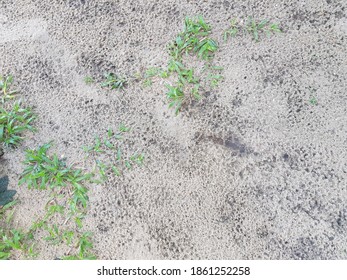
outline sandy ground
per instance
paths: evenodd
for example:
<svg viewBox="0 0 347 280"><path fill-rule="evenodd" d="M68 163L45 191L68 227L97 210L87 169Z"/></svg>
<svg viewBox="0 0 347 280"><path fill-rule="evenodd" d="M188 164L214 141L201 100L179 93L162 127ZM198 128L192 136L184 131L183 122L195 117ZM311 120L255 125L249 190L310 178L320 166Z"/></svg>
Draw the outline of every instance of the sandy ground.
<svg viewBox="0 0 347 280"><path fill-rule="evenodd" d="M68 0L64 1L4 0L0 2L0 73L14 75L23 100L38 113L37 132L24 142L22 147L6 155L1 163L10 177L10 189L16 190L21 203L17 208L16 223L24 228L43 212L45 193L17 186L24 150L54 140L54 152L65 155L71 162L83 160L81 147L92 143L95 135L104 134L109 127L116 128L119 123L131 124L132 129L128 136L130 150L142 150L146 156L145 167L128 171L122 178L111 177L106 184L91 187L90 205L85 228L93 232L96 254L102 259L346 259L347 255L347 128L347 36L347 2L342 0L210 1L115 1ZM168 108L163 82L157 80L150 88L143 88L140 83L132 84L122 92L105 91L97 85L85 85L84 76L100 77L104 72L113 71L127 75L141 71L150 66L165 66L168 60L167 45L182 28L184 17L201 14L213 27L213 37L221 43L214 62L224 67L225 81L216 89L205 94L204 99L192 105L177 116ZM245 36L223 43L221 35L233 17L244 18L250 15L258 19L269 19L280 24L285 32L257 43ZM59 248L43 246L40 258L52 259L59 255ZM316 97L317 105L310 104L311 97Z"/></svg>

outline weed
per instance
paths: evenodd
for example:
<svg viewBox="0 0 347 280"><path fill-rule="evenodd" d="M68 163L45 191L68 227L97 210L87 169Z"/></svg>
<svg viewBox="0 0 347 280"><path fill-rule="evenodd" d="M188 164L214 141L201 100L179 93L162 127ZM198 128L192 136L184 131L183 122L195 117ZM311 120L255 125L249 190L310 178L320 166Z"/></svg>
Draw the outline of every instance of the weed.
<svg viewBox="0 0 347 280"><path fill-rule="evenodd" d="M318 103L317 99L315 97L311 97L309 101L312 105L317 105Z"/></svg>
<svg viewBox="0 0 347 280"><path fill-rule="evenodd" d="M88 85L89 85L95 82L95 81L92 77L88 76L84 78L84 82Z"/></svg>
<svg viewBox="0 0 347 280"><path fill-rule="evenodd" d="M14 98L14 96L17 92L17 90L10 90L9 88L13 81L13 76L10 75L6 77L4 76L0 76L0 90L2 91L2 95L1 100L3 104L5 101L5 100Z"/></svg>
<svg viewBox="0 0 347 280"><path fill-rule="evenodd" d="M239 24L237 19L233 19L230 23L229 27L223 34L224 41L227 41L229 37L230 38L235 37L242 31L251 35L254 40L258 42L260 38L260 34L265 33L267 37L270 37L272 33L277 33L281 32L281 30L278 24L274 23L272 23L268 20L267 19L259 21L254 20L252 17L248 17L247 21L246 21L245 25L241 25Z"/></svg>
<svg viewBox="0 0 347 280"><path fill-rule="evenodd" d="M33 235L35 231L41 229L45 231L48 235L43 239L55 245L65 242L69 246L72 244L73 240L79 236L75 231L60 228L72 217L78 229L82 228L88 201L89 200L87 187L83 186L86 182L91 182L93 178L93 174L89 173L85 173L80 170L67 165L65 160L57 156L56 154L48 155L48 151L51 147L53 143L48 143L34 150L27 150L24 164L26 166L20 180L19 184L27 183L28 188L32 188L44 190L49 189L52 193L52 198L46 207L46 213L44 217L33 223L29 231L30 235ZM65 215L65 209L69 210L67 219L61 224L53 223L52 225L49 221L54 214ZM81 237L81 244L88 243L83 246L88 247L85 251L87 252L92 243L88 238L82 234ZM91 258L90 254L80 252L79 258ZM58 204L58 198L62 202Z"/></svg>
<svg viewBox="0 0 347 280"><path fill-rule="evenodd" d="M167 93L167 97L168 97L170 101L169 108L174 107L175 107L175 112L177 115L182 105L184 98L184 94L182 88L173 86L167 85L168 90L170 90Z"/></svg>
<svg viewBox="0 0 347 280"><path fill-rule="evenodd" d="M268 22L270 21L268 20L263 20L259 22L255 21L253 18L249 17L248 20L246 27L247 32L250 33L255 41L259 41L259 35L261 32L265 32L268 37L272 34L271 33L281 32L280 28L279 28L278 24Z"/></svg>
<svg viewBox="0 0 347 280"><path fill-rule="evenodd" d="M171 58L168 64L167 74L176 74L178 78L176 86L167 85L168 91L166 94L169 100L169 107L175 108L175 113L178 114L186 98L192 96L197 100L201 100L201 96L198 91L201 87L201 79L195 75L194 69L186 67L183 62L184 55L195 55L199 58L205 61L210 61L213 57L218 48L217 42L209 37L211 32L211 28L204 20L201 16L192 18L186 17L185 19L183 32L179 33L173 42L169 46L169 51ZM188 87L191 93L192 94L186 96L185 92Z"/></svg>
<svg viewBox="0 0 347 280"><path fill-rule="evenodd" d="M25 251L26 247L25 243L28 239L26 235L20 230L12 228L12 224L13 208L17 203L17 201L13 201L6 204L0 208L0 223L1 221L0 228L0 260L5 260L11 258L12 251L17 250ZM9 214L7 212L11 210ZM1 225L4 223L4 226Z"/></svg>
<svg viewBox="0 0 347 280"><path fill-rule="evenodd" d="M234 20L231 20L229 28L223 33L224 41L228 41L226 40L230 37L237 37L235 36L239 33L240 27L239 27L237 19L232 19Z"/></svg>
<svg viewBox="0 0 347 280"><path fill-rule="evenodd" d="M91 251L93 248L93 244L91 241L91 233L89 232L86 232L82 233L77 242L76 247L78 248L79 252L78 254L74 255L65 256L63 259L66 260L91 260L96 259L96 257Z"/></svg>
<svg viewBox="0 0 347 280"><path fill-rule="evenodd" d="M107 87L113 89L123 89L127 83L127 82L126 78L119 76L113 73L108 73L104 75L106 80L101 83L102 88L103 87Z"/></svg>
<svg viewBox="0 0 347 280"><path fill-rule="evenodd" d="M32 131L36 130L31 126L36 117L32 112L30 108L22 108L20 102L16 102L10 110L7 110L1 106L0 111L0 142L7 147L16 147L24 138L22 135L23 132L27 130Z"/></svg>
<svg viewBox="0 0 347 280"><path fill-rule="evenodd" d="M141 166L144 160L144 155L136 153L129 157L124 154L122 150L122 144L125 133L129 132L131 128L121 123L118 128L118 132L116 133L111 129L107 129L107 137L96 137L97 142L89 147L83 147L84 151L88 153L88 156L93 156L95 163L93 171L94 174L98 174L98 178L94 182L101 183L107 180L109 174L114 174L115 176L119 176L122 174L123 166L128 169L132 169L134 163ZM102 160L99 151L103 151L102 156Z"/></svg>
<svg viewBox="0 0 347 280"><path fill-rule="evenodd" d="M151 67L146 70L143 77L144 78L143 85L147 87L152 85L152 78L159 75L162 71L160 68L155 67Z"/></svg>

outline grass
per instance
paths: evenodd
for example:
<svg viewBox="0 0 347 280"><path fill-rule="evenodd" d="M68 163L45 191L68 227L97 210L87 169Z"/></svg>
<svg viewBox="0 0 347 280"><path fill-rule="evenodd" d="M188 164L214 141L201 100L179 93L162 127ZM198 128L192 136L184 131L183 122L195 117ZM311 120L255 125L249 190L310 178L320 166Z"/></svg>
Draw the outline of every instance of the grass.
<svg viewBox="0 0 347 280"><path fill-rule="evenodd" d="M26 131L35 131L32 124L36 117L32 112L30 108L23 108L20 102L13 103L12 109L7 110L3 107L0 108L0 143L7 147L15 147L19 145L24 139L23 133Z"/></svg>
<svg viewBox="0 0 347 280"><path fill-rule="evenodd" d="M95 81L92 77L88 76L84 78L84 82L88 85L89 85L95 82Z"/></svg>
<svg viewBox="0 0 347 280"><path fill-rule="evenodd" d="M150 68L146 69L143 75L140 74L138 78L143 79L143 85L144 87L148 87L152 85L153 84L153 80L155 77L166 78L170 75L169 74L168 71L158 67L148 67Z"/></svg>
<svg viewBox="0 0 347 280"><path fill-rule="evenodd" d="M245 25L243 25L239 24L238 20L236 19L231 20L230 24L227 30L224 31L223 35L224 41L226 41L230 38L235 37L243 31L243 33L245 33L250 34L257 43L260 39L261 34L265 34L268 37L275 33L279 33L282 32L278 24L274 23L272 23L268 20L266 19L259 21L258 21L251 17L248 17L247 21L246 21Z"/></svg>
<svg viewBox="0 0 347 280"><path fill-rule="evenodd" d="M178 114L186 100L192 98L198 100L202 99L199 93L202 81L200 77L197 77L193 68L187 68L184 64L184 57L188 55L195 56L199 59L203 60L207 65L213 58L215 53L218 49L218 45L216 41L209 37L211 32L211 28L200 15L192 18L188 17L185 18L183 31L179 33L173 42L169 46L170 59L168 65L167 72L168 74L177 76L177 81L175 85L166 85L168 89L166 94L169 101L169 107L175 109L175 113ZM189 95L185 94L190 91Z"/></svg>
<svg viewBox="0 0 347 280"><path fill-rule="evenodd" d="M122 89L126 86L127 82L126 78L120 76L113 73L107 73L103 76L105 76L105 80L101 83L101 87L105 87L113 89Z"/></svg>
<svg viewBox="0 0 347 280"><path fill-rule="evenodd" d="M6 77L4 76L0 76L0 90L2 91L2 95L1 100L3 104L6 100L14 98L16 96L14 96L17 92L17 90L10 90L10 87L13 82L13 77L14 76L10 75Z"/></svg>
<svg viewBox="0 0 347 280"><path fill-rule="evenodd" d="M0 260L7 260L12 258L14 251L19 251L23 253L29 257L34 257L36 254L33 249L32 236L19 229L13 228L13 219L14 207L18 201L14 200L1 207L0 208Z"/></svg>
<svg viewBox="0 0 347 280"><path fill-rule="evenodd" d="M38 230L44 230L48 235L43 239L55 246L64 242L69 246L71 250L76 249L72 243L75 240L83 239L84 233L80 231L83 226L83 219L87 210L89 198L88 193L88 188L84 185L93 181L93 174L84 172L80 169L75 168L71 165L67 165L65 159L60 158L55 154L49 156L48 151L52 146L52 142L41 146L36 149L26 151L24 163L25 167L20 179L19 184L27 184L29 189L51 190L51 199L46 206L46 215L32 224L29 232L32 236ZM79 257L91 259L96 257L90 251L88 245L83 253L80 252ZM64 223L58 224L49 222L54 215L60 215L66 219ZM68 220L73 220L77 229L73 230L63 229Z"/></svg>
<svg viewBox="0 0 347 280"><path fill-rule="evenodd" d="M144 161L144 154L136 152L129 155L129 153L123 148L128 146L122 143L126 133L132 129L124 124L120 124L117 131L115 132L111 129L107 129L107 135L103 137L96 136L94 142L91 146L84 146L83 149L87 154L87 157L92 157L95 163L93 173L96 177L97 174L99 178L94 181L98 183L102 183L107 180L109 175L121 176L125 169L132 169L136 165L142 165Z"/></svg>

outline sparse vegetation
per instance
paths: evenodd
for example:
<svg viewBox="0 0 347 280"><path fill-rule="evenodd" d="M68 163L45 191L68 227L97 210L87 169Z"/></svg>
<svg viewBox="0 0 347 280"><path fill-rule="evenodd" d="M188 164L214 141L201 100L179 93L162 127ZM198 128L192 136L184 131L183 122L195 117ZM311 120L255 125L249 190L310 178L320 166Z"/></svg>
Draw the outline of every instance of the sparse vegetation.
<svg viewBox="0 0 347 280"><path fill-rule="evenodd" d="M199 17L192 18L186 17L184 25L184 29L169 46L170 60L168 64L168 73L177 75L177 81L176 85L171 85L167 84L168 91L167 96L169 100L169 107L175 108L176 115L179 112L182 106L187 99L186 91L190 91L190 96L197 100L201 100L201 96L198 91L201 87L201 79L195 75L195 70L191 68L188 68L184 65L183 60L184 55L195 55L206 62L208 66L218 48L217 42L209 37L211 30L210 26L206 23L202 17L198 16Z"/></svg>
<svg viewBox="0 0 347 280"><path fill-rule="evenodd" d="M6 100L10 99L14 99L16 92L17 94L17 90L10 90L10 87L13 82L13 76L10 75L6 77L4 76L0 76L0 89L2 92L1 100L3 104Z"/></svg>
<svg viewBox="0 0 347 280"><path fill-rule="evenodd" d="M29 189L33 188L43 190L50 189L52 199L47 203L45 216L34 223L29 231L32 235L38 230L45 230L49 235L44 239L55 245L64 242L69 246L72 246L72 240L77 238L77 242L86 234L80 231L83 226L82 221L86 213L88 200L88 190L85 184L92 181L93 174L89 173L85 173L81 170L73 167L72 165L68 166L65 159L59 158L55 153L50 157L47 153L52 144L48 143L35 150L30 150L26 151L26 157L24 164L26 167L18 184L27 184ZM67 215L67 220L60 225L50 223L50 218L56 214ZM68 220L74 220L77 230L73 231L67 229L61 230ZM87 250L90 246L81 253L78 256L82 258L86 258L90 259L95 257L92 253ZM67 214L64 209L68 210ZM69 249L73 250L74 246Z"/></svg>
<svg viewBox="0 0 347 280"><path fill-rule="evenodd" d="M112 89L123 89L127 83L127 79L116 74L112 73L109 73L105 74L105 80L101 83L101 87L106 87Z"/></svg>
<svg viewBox="0 0 347 280"><path fill-rule="evenodd" d="M266 20L257 21L251 17L249 17L244 25L241 25L237 19L235 19L231 20L229 28L225 31L224 31L223 35L225 42L229 38L235 37L243 31L243 33L247 33L251 35L254 40L258 42L260 39L260 35L265 33L267 37L269 37L274 33L280 33L281 31L279 25L275 23L271 23L269 20L265 19Z"/></svg>
<svg viewBox="0 0 347 280"><path fill-rule="evenodd" d="M119 176L123 173L124 167L131 170L135 163L137 165L142 165L144 160L144 155L141 153L135 152L129 155L123 148L122 144L124 139L125 133L130 132L130 127L125 126L124 124L120 124L116 133L112 129L108 129L107 136L103 137L96 136L93 145L89 146L84 146L83 149L87 153L87 157L93 157L95 164L95 166L92 172L98 174L98 179L95 181L101 183L107 180L109 174L114 174L115 176Z"/></svg>
<svg viewBox="0 0 347 280"><path fill-rule="evenodd" d="M0 107L0 143L6 147L14 147L18 146L20 142L24 139L23 133L26 131L33 131L35 130L32 124L35 119L35 115L32 112L30 108L23 108L20 102L16 102L11 106L7 106L11 109L5 109L4 107Z"/></svg>

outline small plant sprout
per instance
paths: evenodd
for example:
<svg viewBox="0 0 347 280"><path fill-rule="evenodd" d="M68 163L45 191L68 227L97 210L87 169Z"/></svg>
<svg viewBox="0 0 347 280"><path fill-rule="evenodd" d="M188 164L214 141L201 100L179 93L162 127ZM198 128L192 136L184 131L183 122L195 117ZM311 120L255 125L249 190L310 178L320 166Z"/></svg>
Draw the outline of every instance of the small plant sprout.
<svg viewBox="0 0 347 280"><path fill-rule="evenodd" d="M181 107L184 100L184 94L182 88L168 85L167 86L168 89L167 96L170 101L169 106L169 108L173 107L175 108L175 112L177 115Z"/></svg>
<svg viewBox="0 0 347 280"><path fill-rule="evenodd" d="M10 75L6 77L4 76L0 76L0 90L2 91L2 95L1 100L3 104L5 101L5 100L14 98L14 95L18 92L15 90L10 90L10 86L13 82L13 76Z"/></svg>
<svg viewBox="0 0 347 280"><path fill-rule="evenodd" d="M130 130L130 128L125 126L125 125L121 123L119 127L119 131L123 133L125 132L129 132Z"/></svg>
<svg viewBox="0 0 347 280"><path fill-rule="evenodd" d="M239 32L240 28L238 24L238 23L237 19L232 19L234 20L231 20L229 28L223 33L224 42L228 40L228 38L236 37Z"/></svg>
<svg viewBox="0 0 347 280"><path fill-rule="evenodd" d="M107 87L113 89L123 89L127 83L127 82L126 78L119 76L113 73L109 73L105 74L105 82L104 80L101 84L102 87Z"/></svg>
<svg viewBox="0 0 347 280"><path fill-rule="evenodd" d="M243 25L239 24L237 19L233 19L230 23L230 25L228 29L224 31L223 35L224 41L226 41L230 38L236 37L241 31L242 31L251 35L254 40L258 42L260 38L260 34L265 33L269 38L273 33L277 33L281 32L281 30L278 24L269 22L269 20L264 19L266 20L257 21L252 18L253 17L248 17L247 21L246 21L245 25Z"/></svg>
<svg viewBox="0 0 347 280"><path fill-rule="evenodd" d="M35 129L31 126L36 117L32 112L30 108L22 108L20 102L15 102L11 110L6 110L2 107L0 107L0 143L7 147L16 147L25 138L21 135L26 131L35 131Z"/></svg>
<svg viewBox="0 0 347 280"><path fill-rule="evenodd" d="M151 86L152 84L152 78L159 75L160 74L162 70L159 68L155 67L151 67L146 70L144 74L144 80L143 82L144 86Z"/></svg>
<svg viewBox="0 0 347 280"><path fill-rule="evenodd" d="M249 17L248 20L246 27L246 31L250 34L251 34L254 40L258 42L259 40L259 34L263 32L264 33L269 37L270 37L272 33L277 33L281 32L280 28L279 28L278 24L268 22L270 21L268 20L263 20L259 22L255 21L252 17Z"/></svg>
<svg viewBox="0 0 347 280"><path fill-rule="evenodd" d="M168 90L167 95L169 102L169 107L175 108L175 113L178 114L186 98L191 99L191 96L198 100L202 99L199 91L201 82L201 78L196 76L193 68L189 68L184 65L183 58L188 55L194 55L203 60L204 61L211 61L218 48L218 45L216 41L209 37L211 32L211 28L200 15L192 18L186 17L184 23L184 28L182 32L178 34L173 42L169 46L169 53L171 57L168 64L167 74L173 74L177 76L177 81L176 85L167 85ZM190 94L185 95L185 92L189 92Z"/></svg>
<svg viewBox="0 0 347 280"><path fill-rule="evenodd" d="M317 99L315 97L311 97L309 101L312 105L317 105L318 103Z"/></svg>
<svg viewBox="0 0 347 280"><path fill-rule="evenodd" d="M84 78L84 82L88 85L89 85L95 82L95 81L92 77L88 76Z"/></svg>

